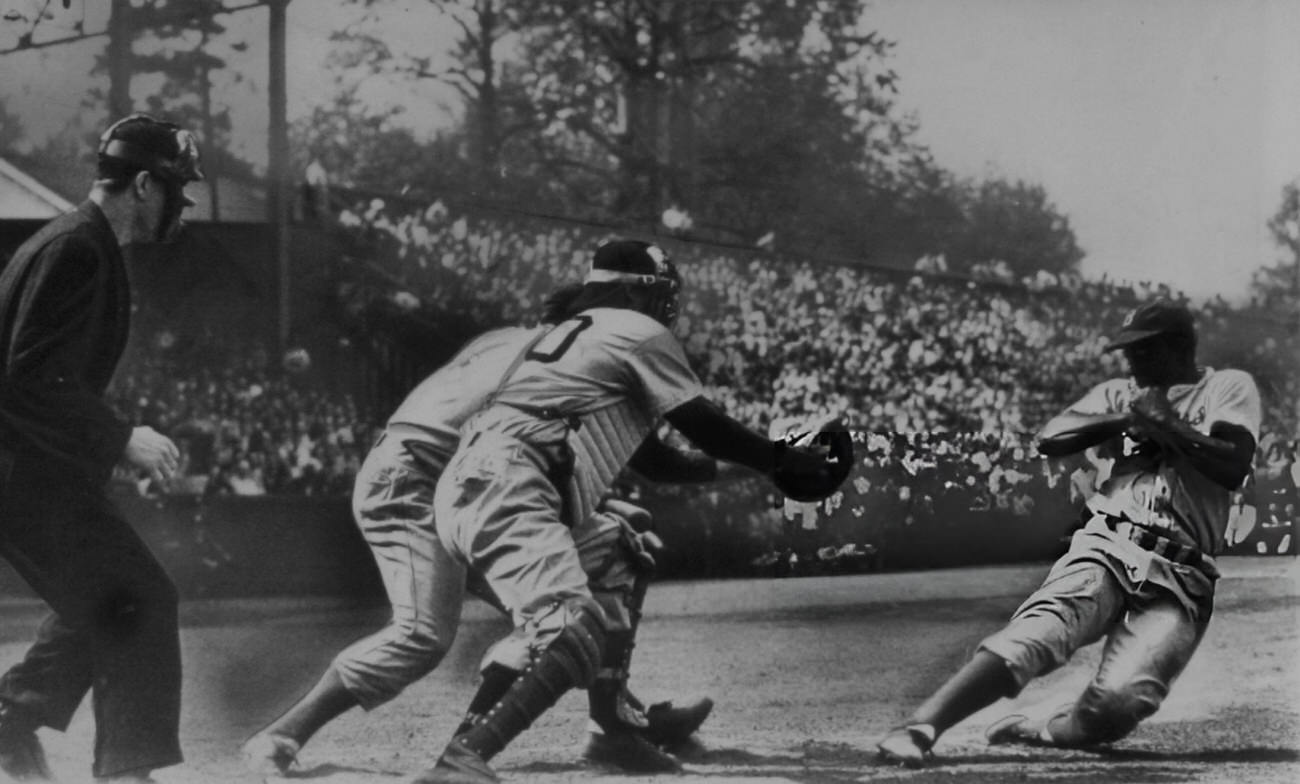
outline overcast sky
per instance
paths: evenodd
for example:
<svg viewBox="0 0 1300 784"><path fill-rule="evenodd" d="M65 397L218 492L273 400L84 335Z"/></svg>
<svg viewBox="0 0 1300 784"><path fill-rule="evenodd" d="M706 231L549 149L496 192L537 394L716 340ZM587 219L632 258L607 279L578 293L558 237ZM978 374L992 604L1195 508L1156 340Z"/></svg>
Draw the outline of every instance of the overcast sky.
<svg viewBox="0 0 1300 784"><path fill-rule="evenodd" d="M1164 281L1198 297L1220 292L1233 299L1244 294L1251 270L1280 258L1264 223L1278 208L1282 186L1300 176L1300 0L874 0L868 12L868 24L898 42L891 64L901 76L899 105L919 117L922 140L932 148L940 164L965 176L994 175L1042 184L1071 223L1086 254L1084 274ZM0 58L0 94L33 136L50 131L75 115L97 42ZM330 32L355 13L334 0L293 0L289 6L290 116L325 98L332 84L322 67ZM244 81L217 86L233 97L241 153L264 159L265 139L265 11L246 11L224 17L233 32L245 31L250 48L240 56ZM423 0L412 0L409 11L392 13L392 42L437 40L447 32L428 30ZM399 96L411 107L411 121L428 127L440 121L434 95ZM39 6L38 0L0 0L0 8ZM93 30L96 1L87 0L87 26ZM0 47L8 43L11 25L0 25Z"/></svg>
<svg viewBox="0 0 1300 784"><path fill-rule="evenodd" d="M997 173L1044 184L1059 210L1068 216L1085 252L1085 274L1169 282L1195 296L1244 293L1251 270L1281 258L1264 223L1278 210L1283 185L1300 177L1300 3L1295 0L1089 0L1085 2L1046 2L1042 0L876 0L871 15L874 25L898 42L893 61L902 78L900 103L918 115L924 139L944 166L963 174Z"/></svg>

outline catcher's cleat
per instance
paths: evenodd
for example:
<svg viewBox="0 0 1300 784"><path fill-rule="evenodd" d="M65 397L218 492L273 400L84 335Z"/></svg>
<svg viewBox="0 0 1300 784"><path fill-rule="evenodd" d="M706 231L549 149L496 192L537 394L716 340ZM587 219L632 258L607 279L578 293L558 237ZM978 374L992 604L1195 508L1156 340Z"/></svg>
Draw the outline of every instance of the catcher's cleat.
<svg viewBox="0 0 1300 784"><path fill-rule="evenodd" d="M671 755L657 747L639 732L635 731L620 732L591 732L582 758L596 764L615 768L626 773L679 773L682 769L681 763Z"/></svg>
<svg viewBox="0 0 1300 784"><path fill-rule="evenodd" d="M453 739L433 767L425 771L412 780L411 784L500 784L500 779L496 774L480 756L463 743Z"/></svg>
<svg viewBox="0 0 1300 784"><path fill-rule="evenodd" d="M46 758L43 748L35 732L34 726L22 720L9 705L4 705L0 710L0 768L9 778L19 782L40 782L53 780L53 775Z"/></svg>
<svg viewBox="0 0 1300 784"><path fill-rule="evenodd" d="M286 736L267 732L259 732L248 740L241 748L241 754L245 767L249 772L264 776L286 776L296 763L301 744Z"/></svg>
<svg viewBox="0 0 1300 784"><path fill-rule="evenodd" d="M997 721L988 727L985 733L986 740L989 745L1019 745L1037 747L1048 747L1054 745L1045 723L1037 726L1031 723L1027 716L1020 714L1012 714Z"/></svg>
<svg viewBox="0 0 1300 784"><path fill-rule="evenodd" d="M927 724L912 724L893 729L877 745L878 754L881 760L909 767L922 767L932 755L932 749L936 739L934 726Z"/></svg>
<svg viewBox="0 0 1300 784"><path fill-rule="evenodd" d="M647 723L645 734L650 741L657 744L671 745L685 743L699 728L709 716L714 705L711 698L705 697L679 706L670 700L653 704L645 712Z"/></svg>

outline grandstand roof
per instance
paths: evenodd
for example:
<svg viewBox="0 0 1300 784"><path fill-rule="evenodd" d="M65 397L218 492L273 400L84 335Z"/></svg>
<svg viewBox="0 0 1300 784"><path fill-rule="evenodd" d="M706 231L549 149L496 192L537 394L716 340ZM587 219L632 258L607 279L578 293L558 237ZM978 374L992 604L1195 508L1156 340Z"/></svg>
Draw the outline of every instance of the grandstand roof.
<svg viewBox="0 0 1300 784"><path fill-rule="evenodd" d="M11 161L0 157L0 220L49 219L75 207L74 199L83 198L90 183L86 174L63 166L36 167L23 170ZM244 223L260 223L266 220L266 190L258 184L218 175L215 179L217 191L217 214L221 222ZM210 180L190 184L186 191L198 204L185 212L187 222L213 222L212 188Z"/></svg>
<svg viewBox="0 0 1300 784"><path fill-rule="evenodd" d="M217 216L220 222L262 223L266 221L267 213L265 188L246 181L217 176L215 180L217 191ZM190 184L185 191L197 202L196 206L186 211L184 219L188 222L213 222L212 180Z"/></svg>
<svg viewBox="0 0 1300 784"><path fill-rule="evenodd" d="M4 158L0 156L0 219L16 220L27 219L51 219L73 208L73 204Z"/></svg>

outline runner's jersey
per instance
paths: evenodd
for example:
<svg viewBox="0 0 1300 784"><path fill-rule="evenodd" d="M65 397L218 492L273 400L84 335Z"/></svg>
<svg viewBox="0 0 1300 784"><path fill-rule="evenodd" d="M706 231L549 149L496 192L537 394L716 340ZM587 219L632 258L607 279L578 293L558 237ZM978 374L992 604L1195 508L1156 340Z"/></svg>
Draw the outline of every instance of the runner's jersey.
<svg viewBox="0 0 1300 784"><path fill-rule="evenodd" d="M462 437L479 430L495 430L534 444L545 444L568 440L575 457L574 475L569 488L573 523L587 519L647 435L667 412L704 393L677 339L662 324L650 317L629 309L592 308L560 324L533 346L488 408L472 417L462 429Z"/></svg>
<svg viewBox="0 0 1300 784"><path fill-rule="evenodd" d="M1123 455L1117 458L1109 477L1086 502L1091 511L1122 517L1134 523L1155 529L1175 540L1194 545L1207 554L1216 554L1222 549L1229 512L1231 492L1193 468L1134 453L1136 443L1125 437ZM1258 441L1261 421L1261 401L1252 376L1242 371L1205 369L1197 383L1170 386L1167 396L1177 417L1208 436L1213 425L1220 422L1244 427ZM1085 414L1117 413L1126 411L1141 391L1131 379L1113 379L1095 386L1070 410Z"/></svg>
<svg viewBox="0 0 1300 784"><path fill-rule="evenodd" d="M460 428L467 418L480 409L498 386L505 372L531 339L544 328L507 327L488 332L472 340L446 364L424 380L410 392L389 419L388 426L402 426L405 435L420 437L450 458L457 448Z"/></svg>

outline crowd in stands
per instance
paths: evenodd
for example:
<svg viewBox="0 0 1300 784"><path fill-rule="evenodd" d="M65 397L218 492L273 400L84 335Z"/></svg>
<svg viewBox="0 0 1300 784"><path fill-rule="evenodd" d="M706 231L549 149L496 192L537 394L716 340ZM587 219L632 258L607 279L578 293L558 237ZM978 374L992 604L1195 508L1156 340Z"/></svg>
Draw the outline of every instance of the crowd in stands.
<svg viewBox="0 0 1300 784"><path fill-rule="evenodd" d="M374 421L359 410L351 395L328 392L310 378L285 369L273 354L257 343L237 347L210 335L188 340L165 328L134 341L124 361L127 372L119 374L110 391L110 402L137 423L147 424L173 437L181 451L180 469L166 487L156 487L149 479L119 467L118 480L135 485L139 492L211 495L262 495L266 494L333 495L349 493L357 470L376 434Z"/></svg>
<svg viewBox="0 0 1300 784"><path fill-rule="evenodd" d="M1033 454L1031 435L1052 415L1101 379L1124 373L1121 359L1101 351L1109 333L1134 303L1151 295L1181 296L1163 287L1140 288L1079 279L979 280L936 272L832 265L750 249L727 248L663 239L685 278L683 314L677 330L710 395L733 415L765 431L773 420L841 412L848 423L881 434L863 450L864 466L881 465L889 458L923 473L932 465L945 464L945 479L980 504L1026 505L1014 488L1028 481L1064 482ZM314 388L307 377L290 374L264 350L240 346L220 362L201 355L220 346L180 351L165 329L142 338L114 389L114 402L130 416L171 433L184 443L188 475L168 488L143 488L148 492L344 494L385 413L360 407L350 395ZM350 290L408 313L433 313L481 328L534 319L545 296L557 286L580 280L593 247L612 233L601 228L528 219L453 215L440 205L405 213L376 202L342 215L340 224L360 249L350 263L378 274ZM1300 390L1293 360L1300 348L1294 323L1215 301L1199 305L1203 362L1244 368L1255 375L1264 393L1266 438L1261 440L1261 465L1287 464L1278 474L1294 475ZM875 481L864 471L854 479L859 496Z"/></svg>
<svg viewBox="0 0 1300 784"><path fill-rule="evenodd" d="M1130 287L1072 279L1049 289L1038 279L1016 283L823 264L804 259L660 239L684 273L687 294L678 331L704 380L732 413L759 425L781 416L841 410L874 428L898 431L1029 432L1093 382L1124 372L1120 358L1100 352L1109 333L1134 303L1151 295L1180 296L1163 286ZM396 289L390 294L412 307L456 315L484 327L528 319L554 286L580 280L593 246L610 234L602 229L528 220L451 216L437 204L422 212L390 213L378 201L363 212L345 213L344 222L372 239L370 264L382 266ZM1294 324L1241 317L1220 299L1202 307L1202 356L1209 364L1228 362L1290 387L1268 395L1270 425L1295 433L1295 399L1279 393L1295 390L1296 373L1278 372L1298 347Z"/></svg>

